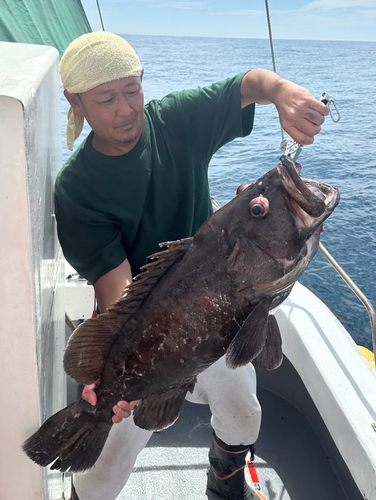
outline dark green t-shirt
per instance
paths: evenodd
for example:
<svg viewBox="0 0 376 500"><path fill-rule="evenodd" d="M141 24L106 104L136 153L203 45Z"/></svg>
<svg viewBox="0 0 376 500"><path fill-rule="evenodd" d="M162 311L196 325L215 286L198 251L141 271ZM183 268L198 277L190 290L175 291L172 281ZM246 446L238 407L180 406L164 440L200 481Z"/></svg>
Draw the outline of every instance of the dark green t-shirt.
<svg viewBox="0 0 376 500"><path fill-rule="evenodd" d="M66 259L78 272L92 283L128 258L134 275L138 273L148 256L160 250L158 243L192 236L212 212L207 172L211 157L222 146L237 137L244 137L250 133L253 125L254 105L241 110L240 84L244 73L207 87L172 93L161 100L154 100L145 105L145 124L141 138L133 150L122 156L107 156L95 151L91 144L93 131L70 158L57 177L55 188L55 201L58 235Z"/></svg>

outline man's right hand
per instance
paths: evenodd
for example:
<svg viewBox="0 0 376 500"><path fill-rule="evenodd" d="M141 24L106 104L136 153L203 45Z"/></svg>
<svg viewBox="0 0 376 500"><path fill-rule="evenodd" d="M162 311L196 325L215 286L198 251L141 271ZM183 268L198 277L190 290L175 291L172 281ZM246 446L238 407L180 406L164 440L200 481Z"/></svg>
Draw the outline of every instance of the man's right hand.
<svg viewBox="0 0 376 500"><path fill-rule="evenodd" d="M132 402L124 401L119 401L112 409L114 413L112 419L113 423L120 423L124 418L128 418L130 416L133 409L140 404L141 400L131 401ZM94 406L97 404L97 396L95 390L96 384L85 385L82 394L82 398L89 403Z"/></svg>

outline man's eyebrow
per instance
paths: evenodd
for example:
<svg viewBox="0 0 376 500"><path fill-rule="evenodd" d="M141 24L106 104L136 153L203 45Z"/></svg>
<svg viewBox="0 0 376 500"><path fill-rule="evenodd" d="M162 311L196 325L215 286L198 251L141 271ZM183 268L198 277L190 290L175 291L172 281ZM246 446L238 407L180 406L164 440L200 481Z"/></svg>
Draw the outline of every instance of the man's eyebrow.
<svg viewBox="0 0 376 500"><path fill-rule="evenodd" d="M97 91L98 95L102 95L114 92L114 89L110 89L112 88L109 89ZM130 82L125 85L126 88L135 87L140 87L140 84L137 82Z"/></svg>

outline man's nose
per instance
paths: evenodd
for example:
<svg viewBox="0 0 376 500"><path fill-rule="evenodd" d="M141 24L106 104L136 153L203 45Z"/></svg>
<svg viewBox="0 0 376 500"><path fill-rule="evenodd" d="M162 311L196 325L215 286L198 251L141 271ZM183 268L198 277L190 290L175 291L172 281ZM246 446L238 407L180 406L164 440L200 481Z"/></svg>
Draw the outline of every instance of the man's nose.
<svg viewBox="0 0 376 500"><path fill-rule="evenodd" d="M127 100L126 97L122 97L118 100L117 107L117 114L120 116L127 116L131 114L132 113L132 109Z"/></svg>

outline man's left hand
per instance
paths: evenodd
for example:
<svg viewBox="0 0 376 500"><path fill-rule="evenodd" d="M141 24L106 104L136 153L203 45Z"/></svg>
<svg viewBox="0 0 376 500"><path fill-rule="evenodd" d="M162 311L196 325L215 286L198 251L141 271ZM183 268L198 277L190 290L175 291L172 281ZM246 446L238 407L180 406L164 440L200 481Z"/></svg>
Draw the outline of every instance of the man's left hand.
<svg viewBox="0 0 376 500"><path fill-rule="evenodd" d="M278 111L281 124L283 129L300 145L308 145L314 143L314 136L318 134L321 130L321 126L324 122L325 118L329 113L328 107L323 103L315 99L309 91L285 79L278 92L275 97L275 105Z"/></svg>

